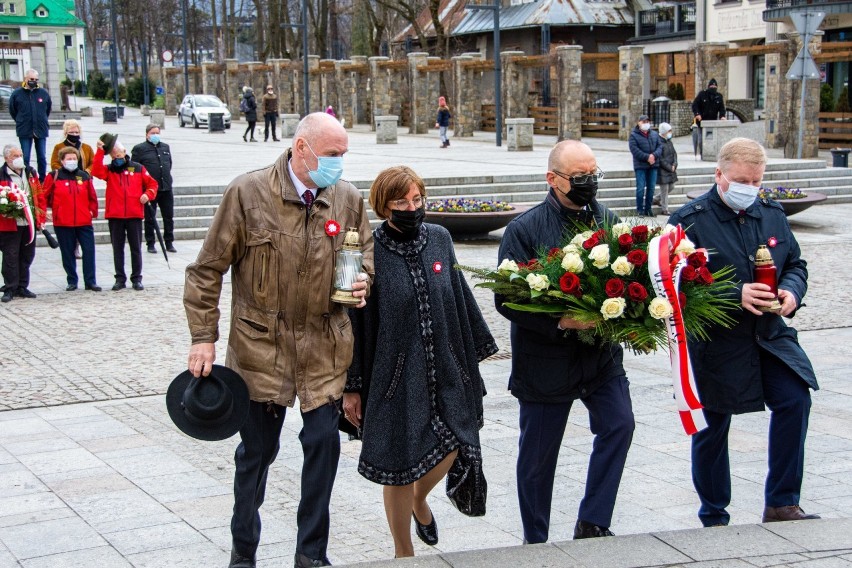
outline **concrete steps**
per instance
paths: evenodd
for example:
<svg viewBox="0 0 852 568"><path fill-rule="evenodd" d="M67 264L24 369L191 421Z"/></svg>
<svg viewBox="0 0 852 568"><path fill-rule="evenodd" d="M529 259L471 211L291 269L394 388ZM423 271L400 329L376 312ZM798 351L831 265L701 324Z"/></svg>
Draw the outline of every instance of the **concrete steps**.
<svg viewBox="0 0 852 568"><path fill-rule="evenodd" d="M541 175L518 174L519 175L430 178L424 180L431 200L464 197L489 200L500 200L516 204L532 205L541 201L547 193L547 187ZM827 168L822 160L804 160L773 163L768 164L763 185L771 187L781 186L816 191L828 195L828 200L823 204L852 202L852 168ZM175 240L204 238L226 186L183 186L175 188ZM608 171L599 184L599 200L619 215L628 216L633 213L635 205L635 180L633 170ZM688 201L686 194L692 191L708 189L713 184L715 167L711 165L685 163L674 192L669 198L669 209L674 210ZM96 243L109 243L109 238L106 220L99 219L94 222ZM367 201L371 180L358 180L353 183ZM98 189L101 212L104 206L103 189ZM374 213L369 211L371 222L379 223ZM39 239L39 245L45 245L43 239Z"/></svg>

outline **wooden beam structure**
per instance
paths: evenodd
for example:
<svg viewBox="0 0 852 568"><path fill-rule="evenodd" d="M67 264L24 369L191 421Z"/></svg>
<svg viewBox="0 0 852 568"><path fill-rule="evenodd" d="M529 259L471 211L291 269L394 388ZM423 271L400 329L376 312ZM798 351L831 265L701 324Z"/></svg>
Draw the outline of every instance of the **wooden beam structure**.
<svg viewBox="0 0 852 568"><path fill-rule="evenodd" d="M725 49L712 52L716 57L729 57L749 56L762 55L774 53L781 53L787 48L782 44L772 44L768 45L760 45Z"/></svg>
<svg viewBox="0 0 852 568"><path fill-rule="evenodd" d="M582 63L588 63L610 61L617 61L619 57L618 53L581 53L581 59Z"/></svg>

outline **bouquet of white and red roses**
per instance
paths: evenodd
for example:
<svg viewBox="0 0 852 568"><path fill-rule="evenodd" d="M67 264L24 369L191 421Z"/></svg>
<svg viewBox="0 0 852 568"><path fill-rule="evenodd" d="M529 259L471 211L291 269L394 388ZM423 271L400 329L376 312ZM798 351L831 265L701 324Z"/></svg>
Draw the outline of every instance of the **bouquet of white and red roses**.
<svg viewBox="0 0 852 568"><path fill-rule="evenodd" d="M668 321L677 310L687 333L706 340L706 328L712 325L731 326L734 322L728 311L738 309L736 297L730 293L737 286L731 279L734 270L728 266L712 274L707 267L707 251L697 250L678 227L652 227L642 224L620 223L598 229L581 231L567 237L561 247L538 251L538 257L521 262L504 259L496 270L460 267L485 281L476 285L490 289L503 298L504 306L515 310L552 314L594 324L593 328L577 332L581 340L590 343L612 342L622 344L638 352L650 352L669 345ZM676 280L668 294L663 290L659 264L672 273L677 266ZM664 258L659 255L661 241L665 245ZM659 266L649 267L649 252L654 262Z"/></svg>
<svg viewBox="0 0 852 568"><path fill-rule="evenodd" d="M28 203L27 197L20 189L17 185L13 184L9 186L0 187L0 215L8 218L17 219L21 219L25 218L25 213Z"/></svg>

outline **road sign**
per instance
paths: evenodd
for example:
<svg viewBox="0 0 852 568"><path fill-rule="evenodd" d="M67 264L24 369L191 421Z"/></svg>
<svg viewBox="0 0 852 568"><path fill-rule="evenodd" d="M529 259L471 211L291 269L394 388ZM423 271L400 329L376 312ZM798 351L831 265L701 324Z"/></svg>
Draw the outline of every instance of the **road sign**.
<svg viewBox="0 0 852 568"><path fill-rule="evenodd" d="M167 63L172 62L173 60L173 53L169 50L164 50L162 53L162 60Z"/></svg>
<svg viewBox="0 0 852 568"><path fill-rule="evenodd" d="M163 87L161 86L157 86L155 89L155 94L158 95L164 95L165 91Z"/></svg>
<svg viewBox="0 0 852 568"><path fill-rule="evenodd" d="M791 19L797 31L801 34L814 35L818 30L820 25L825 16L825 12L815 11L795 11L790 14Z"/></svg>
<svg viewBox="0 0 852 568"><path fill-rule="evenodd" d="M797 55L786 76L788 80L801 80L802 78L815 79L820 77L819 69L815 63L807 47L808 46L804 46Z"/></svg>
<svg viewBox="0 0 852 568"><path fill-rule="evenodd" d="M76 69L76 61L73 59L66 59L65 64L65 69L66 73L70 73L75 71Z"/></svg>

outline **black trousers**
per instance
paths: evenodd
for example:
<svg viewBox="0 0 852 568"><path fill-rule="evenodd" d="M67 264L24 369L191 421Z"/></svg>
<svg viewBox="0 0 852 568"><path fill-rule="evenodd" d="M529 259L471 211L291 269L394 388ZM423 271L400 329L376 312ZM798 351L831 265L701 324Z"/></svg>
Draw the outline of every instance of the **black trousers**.
<svg viewBox="0 0 852 568"><path fill-rule="evenodd" d="M74 252L75 247L78 243L82 251L82 257L83 273L85 286L97 286L95 264L95 244L93 227L89 225L77 227L68 227L54 226L60 249L63 267L66 273L67 283L76 286L78 282L77 264Z"/></svg>
<svg viewBox="0 0 852 568"><path fill-rule="evenodd" d="M127 279L124 266L125 262L125 241L129 244L131 259L131 282L142 282L142 255L141 248L143 219L134 219L108 219L108 223L114 259L115 279L116 283L126 283Z"/></svg>
<svg viewBox="0 0 852 568"><path fill-rule="evenodd" d="M297 534L296 551L314 559L326 558L330 523L329 505L340 454L340 440L338 426L340 412L338 404L325 404L312 411L302 414L303 428L299 435L304 455L301 482L301 497L297 514ZM233 544L236 551L245 556L253 557L260 541L261 523L259 509L264 501L268 471L280 448L280 435L287 408L277 405L251 401L249 415L240 432L241 442L235 451L234 507L231 525Z"/></svg>
<svg viewBox="0 0 852 568"><path fill-rule="evenodd" d="M173 191L163 191L158 193L156 199L149 201L150 206L146 204L145 208L144 233L147 246L151 246L155 244L156 238L154 227L158 206L160 210L163 219L162 232L163 238L167 246L172 244L174 240L174 198Z"/></svg>
<svg viewBox="0 0 852 568"><path fill-rule="evenodd" d="M0 231L0 252L2 252L2 275L4 282L3 290L15 292L20 289L28 288L30 279L30 268L35 256L36 246L35 239L29 245L29 228L25 226L18 226L16 231Z"/></svg>
<svg viewBox="0 0 852 568"><path fill-rule="evenodd" d="M271 132L272 137L274 140L277 139L276 129L277 121L278 116L277 113L265 113L264 116L265 121L264 132L265 141L267 141Z"/></svg>

